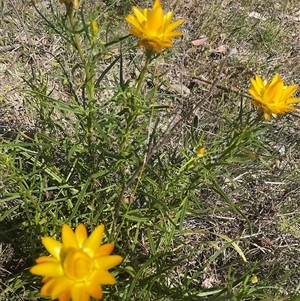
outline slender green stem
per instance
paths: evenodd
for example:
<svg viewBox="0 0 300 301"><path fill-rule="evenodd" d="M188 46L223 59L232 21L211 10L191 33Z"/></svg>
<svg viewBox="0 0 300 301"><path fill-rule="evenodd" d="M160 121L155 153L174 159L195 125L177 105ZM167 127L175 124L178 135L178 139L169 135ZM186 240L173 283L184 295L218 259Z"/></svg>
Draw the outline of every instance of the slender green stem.
<svg viewBox="0 0 300 301"><path fill-rule="evenodd" d="M237 131L232 139L231 143L229 145L223 152L220 156L219 159L224 157L231 152L231 150L239 146L240 142L244 139L247 134L252 131L255 126L261 121L263 115L261 114L260 114L249 124L248 124L245 126L239 131Z"/></svg>
<svg viewBox="0 0 300 301"><path fill-rule="evenodd" d="M153 52L152 50L147 50L146 53L146 59L145 64L141 72L138 80L138 84L136 92L136 95L139 95L142 87L142 85L144 81L145 75L148 69L148 67L151 61L151 57Z"/></svg>
<svg viewBox="0 0 300 301"><path fill-rule="evenodd" d="M76 49L78 52L81 60L84 66L86 78L87 83L88 82L90 78L90 71L86 62L86 60L83 52L81 46L79 36L76 32L74 35L74 42ZM73 10L71 6L67 6L67 12L70 22L71 26L74 32L76 30L76 26L73 15Z"/></svg>
<svg viewBox="0 0 300 301"><path fill-rule="evenodd" d="M93 100L94 98L94 86L93 81L94 77L93 74L94 68L88 64L85 57L83 52L82 49L80 41L79 36L76 32L74 35L74 41L76 49L78 52L81 60L84 67L86 79L87 90L89 102ZM74 21L73 14L71 10L68 10L68 14L71 26L74 31L76 30L76 25Z"/></svg>
<svg viewBox="0 0 300 301"><path fill-rule="evenodd" d="M86 128L87 134L88 146L91 150L93 144L93 130L94 108L95 101L94 92L95 94L94 85L94 63L86 59L85 55L80 42L80 37L78 33L76 33L76 23L74 19L73 8L71 4L70 5L66 5L67 9L67 13L73 31L75 32L73 36L73 41L82 63L84 67L85 79L85 90L86 88L88 102L87 107L87 121ZM94 161L93 158L91 158L92 165ZM92 157L93 155L92 150L90 153Z"/></svg>
<svg viewBox="0 0 300 301"><path fill-rule="evenodd" d="M151 111L148 127L148 150L145 154L141 167L137 172L137 179L130 197L128 206L127 210L123 215L121 224L119 225L118 232L120 231L125 221L126 216L128 213L135 198L139 185L140 185L145 166L147 163L148 152L151 147L151 138L154 134L156 127L155 125L152 133L152 126L155 112L155 108L154 104L156 99L156 94L158 85L155 83L154 93L152 98L152 102ZM125 170L121 169L121 174L123 177L122 189L119 196L115 209L113 229L117 228L116 227L117 218L119 217L120 207L121 209L121 204L123 200L125 192L129 187L131 183L125 182L124 171ZM146 72L151 59L151 53L147 53L147 58L143 69L140 76L139 81L138 87L136 91L137 95L140 93L141 86ZM121 148L122 152L126 145L125 143L122 143ZM128 129L127 127L128 133L130 132L131 126ZM126 134L127 136L127 131Z"/></svg>
<svg viewBox="0 0 300 301"><path fill-rule="evenodd" d="M127 210L124 214L122 218L122 221L118 228L117 233L118 231L118 236L123 224L124 224L127 215L135 198L138 187L140 185L145 166L147 162L147 153L145 153L144 159L142 163L141 169L139 169L137 177L137 180L135 184L132 192L130 196ZM123 182L122 189L117 202L115 209L113 228L115 231L117 219L119 215L121 204L124 197L125 190L129 188L128 182L125 182L125 177L123 177ZM148 132L148 141L149 147L150 149L151 137L151 131L150 131L155 112L153 104L152 106L151 113L149 121ZM122 168L122 176L124 175L124 171ZM152 98L155 99L155 97Z"/></svg>

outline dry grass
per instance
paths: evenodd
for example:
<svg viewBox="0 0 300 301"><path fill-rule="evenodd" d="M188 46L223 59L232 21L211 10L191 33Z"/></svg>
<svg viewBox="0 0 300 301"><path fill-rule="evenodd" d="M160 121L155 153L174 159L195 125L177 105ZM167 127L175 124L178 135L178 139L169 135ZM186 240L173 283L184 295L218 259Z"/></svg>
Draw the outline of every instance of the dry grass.
<svg viewBox="0 0 300 301"><path fill-rule="evenodd" d="M184 116L188 109L201 102L195 114L183 122L169 143L167 149L181 144L182 131L194 131L199 137L204 133L207 150L212 147L209 142L212 137L221 140L226 136L223 131L228 123L228 118L234 118L238 110L239 103L233 103L241 100L245 102L250 101L241 94L247 93L250 77L258 73L269 78L278 71L288 84L299 83L300 61L300 4L298 0L282 2L274 1L189 0L185 1L165 1L171 7L176 7L176 18L184 17L186 21L182 27L184 34L183 38L176 41L176 53L165 61L161 61L158 68L169 71L161 78L167 83L166 91L171 88L177 92L177 97L166 100L170 107L170 115ZM239 243L250 263L261 262L260 269L254 272L259 278L282 287L281 295L291 295L300 282L299 262L300 212L300 138L299 133L300 121L298 117L288 115L277 121L271 121L272 127L261 137L266 147L259 160L260 164L235 165L223 170L221 179L222 187L232 201L247 217L252 226L250 230L246 219L228 211L223 212L224 203L213 190L199 189L198 196L201 210L207 210L206 218L188 217L184 223L185 238L191 242L182 253L188 254L191 247L199 247L201 241L213 241L221 248L221 239L213 234L220 233L229 237L239 239ZM69 64L72 54L68 53L55 33L49 31L32 6L19 0L14 0L4 6L0 28L1 35L0 44L0 139L14 137L19 128L26 132L34 131L38 123L27 104L20 90L25 87L23 79L28 79L32 66L41 73L34 75L38 81L40 74L47 80L54 96L64 100L68 99L68 86L63 90L56 89L64 79L64 75L57 68L55 56L59 58L69 73L73 69ZM28 266L24 252L16 249L9 241L11 236L8 227L21 225L22 219L10 217L0 223L0 276L4 289L11 276ZM240 265L241 273L250 266L241 264L239 255L226 249L217 261L212 261L192 284L206 289L228 282L228 268ZM132 3L104 1L110 26L110 34L123 35L126 31L115 31L124 16L128 13ZM208 244L205 249L201 248L192 257L182 263L171 276L180 280L185 270L194 270L209 259L215 252L215 248ZM230 50L234 52L220 75L220 87L215 89L213 97L207 100L203 96L219 73L221 61ZM129 76L137 71L134 67L139 55L134 52L126 54L125 63ZM38 1L38 7L45 12L49 10L47 1ZM1 210L8 210L16 205L10 202L1 205ZM197 47L191 42L204 37L208 39ZM111 92L103 88L98 95L103 98ZM108 62L116 56L113 51L107 55ZM120 14L116 20L111 15L113 9ZM106 78L107 86L113 85L112 78ZM0 193L5 190L3 178ZM192 117L194 128L190 129ZM105 68L105 61L99 68ZM183 236L176 237L179 241ZM25 256L22 261L20 255Z"/></svg>

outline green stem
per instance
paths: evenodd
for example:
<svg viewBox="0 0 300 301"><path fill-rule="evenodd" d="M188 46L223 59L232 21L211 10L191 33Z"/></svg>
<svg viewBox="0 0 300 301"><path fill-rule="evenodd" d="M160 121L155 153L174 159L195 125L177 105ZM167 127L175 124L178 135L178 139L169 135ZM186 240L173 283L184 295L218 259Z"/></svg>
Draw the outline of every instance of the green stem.
<svg viewBox="0 0 300 301"><path fill-rule="evenodd" d="M93 144L93 130L94 108L95 99L94 94L95 93L94 86L94 62L90 63L86 58L83 51L81 46L79 33L74 33L73 37L73 41L82 63L84 67L85 79L85 87L87 94L88 101L87 110L88 108L86 129L87 133L88 144L90 151ZM70 2L70 5L66 5L67 9L67 13L73 31L76 32L76 23L73 16L73 7ZM91 158L91 162L94 162L93 158ZM90 153L93 154L92 150Z"/></svg>
<svg viewBox="0 0 300 301"><path fill-rule="evenodd" d="M138 80L138 84L136 92L136 95L139 95L141 90L142 85L144 80L145 75L148 69L148 67L151 61L151 57L153 52L152 50L146 50L146 59L145 64L141 72Z"/></svg>
<svg viewBox="0 0 300 301"><path fill-rule="evenodd" d="M85 80L85 84L83 88L87 95L87 104L85 104L83 108L86 113L86 124L84 125L86 130L87 147L89 151L89 159L88 159L90 166L90 172L93 174L95 166L95 154L94 150L95 145L94 141L95 141L94 137L93 122L95 118L94 115L95 99L94 71L95 67L94 63L89 61L88 57L86 58L80 42L80 37L78 33L76 33L76 28L77 26L74 20L73 7L70 2L70 5L66 5L67 9L67 14L69 18L72 30L74 31L73 35L73 42L76 49L79 55L81 61L84 68Z"/></svg>
<svg viewBox="0 0 300 301"><path fill-rule="evenodd" d="M260 114L248 125L244 126L244 128L235 134L235 135L229 145L223 152L220 156L219 159L222 158L224 158L227 154L231 152L231 150L239 146L239 144L247 133L251 132L254 127L260 122L263 116L264 115Z"/></svg>

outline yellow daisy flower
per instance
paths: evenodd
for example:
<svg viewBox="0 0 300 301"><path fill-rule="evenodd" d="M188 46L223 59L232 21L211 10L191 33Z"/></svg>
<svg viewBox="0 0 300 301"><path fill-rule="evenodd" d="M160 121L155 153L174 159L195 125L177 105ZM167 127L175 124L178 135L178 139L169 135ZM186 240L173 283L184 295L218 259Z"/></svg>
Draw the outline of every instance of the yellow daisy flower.
<svg viewBox="0 0 300 301"><path fill-rule="evenodd" d="M30 273L44 277L42 281L44 284L41 290L41 295L46 296L50 296L52 300L57 299L60 301L67 301L71 299L74 301L88 301L92 297L98 299L102 298L102 290L101 285L115 284L116 280L108 270L114 267L122 262L123 258L118 255L110 255L115 245L110 243L100 246L104 231L104 225L99 225L88 238L86 227L81 223L74 232L66 223L62 228L62 243L50 237L45 237L41 239L44 246L51 255L50 257L45 256L39 257L36 261L37 264L30 269Z"/></svg>
<svg viewBox="0 0 300 301"><path fill-rule="evenodd" d="M62 3L66 3L67 4L72 3L73 7L76 9L80 8L79 7L79 0L59 0L61 4Z"/></svg>
<svg viewBox="0 0 300 301"><path fill-rule="evenodd" d="M248 90L253 99L252 104L258 107L259 112L264 114L264 119L269 119L272 114L273 117L277 117L277 114L283 114L289 111L296 111L296 108L290 104L295 104L300 102L300 98L296 98L291 96L297 91L297 85L285 86L283 81L279 75L280 74L276 74L271 82L264 80L258 75L254 78L251 79L252 87Z"/></svg>
<svg viewBox="0 0 300 301"><path fill-rule="evenodd" d="M185 19L181 19L171 23L173 15L173 12L169 12L164 16L163 11L160 0L155 0L152 10L146 9L142 10L135 6L132 8L135 15L128 15L125 20L135 28L130 29L129 32L141 40L138 45L147 49L156 51L160 54L164 48L173 48L172 39L178 36L182 36L182 31L174 31L174 29L183 23Z"/></svg>

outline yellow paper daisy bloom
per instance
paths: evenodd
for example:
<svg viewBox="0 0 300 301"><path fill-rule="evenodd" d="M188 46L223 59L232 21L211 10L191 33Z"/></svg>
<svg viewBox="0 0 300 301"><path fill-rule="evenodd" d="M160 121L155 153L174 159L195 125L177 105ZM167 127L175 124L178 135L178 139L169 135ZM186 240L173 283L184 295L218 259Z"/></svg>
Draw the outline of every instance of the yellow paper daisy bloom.
<svg viewBox="0 0 300 301"><path fill-rule="evenodd" d="M130 29L129 32L141 40L138 45L145 48L150 50L154 50L161 53L164 48L173 48L172 39L178 36L182 36L182 32L178 31L174 31L174 29L183 23L185 19L181 19L171 23L173 15L173 12L169 12L164 16L163 11L160 0L155 0L152 10L146 9L142 10L135 6L132 8L135 15L128 15L125 20L135 28Z"/></svg>
<svg viewBox="0 0 300 301"><path fill-rule="evenodd" d="M79 0L59 0L61 4L62 3L66 3L67 4L72 3L73 7L76 9L80 8L79 7Z"/></svg>
<svg viewBox="0 0 300 301"><path fill-rule="evenodd" d="M45 237L41 239L44 246L51 255L50 257L45 256L39 257L36 261L37 265L33 266L29 271L33 274L43 276L43 286L41 290L41 295L46 296L50 296L52 300L57 299L60 301L67 301L71 299L74 301L88 301L92 297L98 299L102 298L102 290L101 285L107 285L116 283L116 280L108 270L114 267L122 262L123 258L118 255L110 255L115 245L110 243L100 246L104 231L104 225L98 226L88 238L86 227L81 223L74 232L66 223L62 228L62 243L50 237Z"/></svg>
<svg viewBox="0 0 300 301"><path fill-rule="evenodd" d="M254 78L251 79L252 87L248 90L253 99L252 104L258 107L260 112L264 114L264 119L269 119L272 114L273 117L277 117L277 114L283 114L289 111L294 111L297 109L291 104L295 104L300 102L300 98L296 98L291 96L297 91L297 85L285 86L283 81L279 75L280 74L276 74L271 82L264 80L258 75Z"/></svg>

